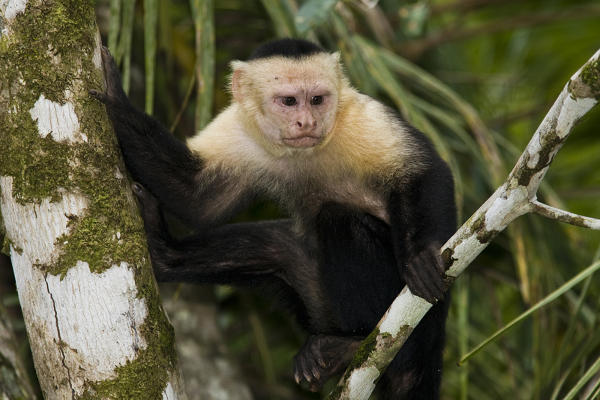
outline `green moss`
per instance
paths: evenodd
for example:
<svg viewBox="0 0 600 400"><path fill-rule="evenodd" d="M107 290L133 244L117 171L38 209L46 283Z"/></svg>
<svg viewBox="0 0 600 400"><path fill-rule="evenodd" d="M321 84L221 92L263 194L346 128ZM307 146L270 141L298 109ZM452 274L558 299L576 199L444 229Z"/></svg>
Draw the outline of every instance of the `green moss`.
<svg viewBox="0 0 600 400"><path fill-rule="evenodd" d="M8 245L8 241L6 237L6 235L4 223L2 216L1 209L0 212L0 253L8 254L7 249Z"/></svg>
<svg viewBox="0 0 600 400"><path fill-rule="evenodd" d="M1 243L0 244L0 253L10 256L10 242L7 238L5 235Z"/></svg>
<svg viewBox="0 0 600 400"><path fill-rule="evenodd" d="M376 327L363 341L363 342L356 352L345 373L342 381L346 381L349 377L348 371L351 371L356 368L363 364L368 358L372 351L374 350L377 343L377 338L379 334L379 331ZM342 397L343 387L338 384L333 390L327 397L327 399L341 399Z"/></svg>
<svg viewBox="0 0 600 400"><path fill-rule="evenodd" d="M69 223L70 233L56 240L61 252L59 261L52 265L38 266L53 274L63 274L79 260L87 261L92 271L101 272L116 262L125 261L131 264L145 255L145 238L139 217L131 213L132 207L125 180L115 178L116 169L124 171L114 136L102 105L88 97L88 89L101 87L102 77L91 61L95 44L95 19L93 1L47 1L18 15L12 27L11 43L0 50L0 76L6 77L0 82L0 89L16 94L0 99L0 108L14 112L0 111L0 148L7 150L0 152L0 175L13 176L13 196L21 203L39 202L45 198L58 202L64 190L81 192L88 200L89 206L84 216ZM54 141L51 137L41 138L29 112L42 93L48 100L64 104L67 91L73 96L81 130L89 141L73 145Z"/></svg>
<svg viewBox="0 0 600 400"><path fill-rule="evenodd" d="M356 352L348 368L353 369L361 365L368 357L375 348L377 336L379 335L379 331L376 327L365 339L359 348Z"/></svg>
<svg viewBox="0 0 600 400"><path fill-rule="evenodd" d="M126 170L122 162L116 141L103 106L88 96L88 89L102 88L102 75L92 63L96 32L93 0L51 0L43 2L29 2L28 8L11 23L12 35L0 38L0 175L13 177L13 196L22 204L40 202L44 199L59 201L65 191L79 193L87 199L88 207L81 216L69 216L69 233L58 238L56 244L61 252L57 262L37 267L49 273L63 275L80 260L86 261L94 272L102 272L116 263L127 262L134 271L139 297L144 299L148 308L148 315L140 330L148 346L134 360L116 369L117 377L108 381L88 383L83 398L145 399L160 398L175 362L174 332L161 307L148 256L142 222L136 210L127 179L117 177L117 170L124 174ZM51 137L41 138L29 112L42 93L46 99L62 104L68 99L74 103L81 131L88 141L74 144L56 142Z"/></svg>
<svg viewBox="0 0 600 400"><path fill-rule="evenodd" d="M380 375L375 382L379 380L387 367L396 355L399 350L405 342L405 340L397 341L402 338L407 339L413 329L410 326L406 325L401 327L396 336L394 336L389 333L381 333L377 328L367 336L360 347L357 351L347 370L343 378L340 382L347 382L351 371L363 365L378 345L379 346L387 349L386 354L382 354L375 358L368 364L379 369ZM327 397L328 400L335 399L343 399L343 388L339 383Z"/></svg>
<svg viewBox="0 0 600 400"><path fill-rule="evenodd" d="M580 75L580 78L583 83L591 89L591 94L596 98L594 99L600 100L600 60L596 60L589 63L585 66Z"/></svg>
<svg viewBox="0 0 600 400"><path fill-rule="evenodd" d="M106 381L87 383L85 393L79 398L87 400L102 398L131 400L160 399L165 388L165 382L169 381L168 371L172 371L175 367L176 357L174 341L174 332L162 309L153 278L151 273L137 275L137 282L141 292L139 296L145 298L149 310L149 314L141 328L142 334L146 341L147 348L139 352L135 360L124 365L116 368L117 377Z"/></svg>

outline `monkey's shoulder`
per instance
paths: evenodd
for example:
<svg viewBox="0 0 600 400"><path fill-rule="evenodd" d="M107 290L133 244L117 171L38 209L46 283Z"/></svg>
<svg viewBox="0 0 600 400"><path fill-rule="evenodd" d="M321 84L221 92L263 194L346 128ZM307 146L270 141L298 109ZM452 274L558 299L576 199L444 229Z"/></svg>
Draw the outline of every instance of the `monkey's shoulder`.
<svg viewBox="0 0 600 400"><path fill-rule="evenodd" d="M349 89L351 93L342 93L340 112L330 148L332 152L337 152L350 163L355 164L357 168L365 172L370 171L374 174L385 177L401 175L416 175L424 171L430 166L432 158L436 157L435 151L425 136L401 118L390 108L368 96Z"/></svg>
<svg viewBox="0 0 600 400"><path fill-rule="evenodd" d="M254 159L265 152L263 147L257 142L255 138L250 136L244 122L240 117L237 104L232 104L220 113L201 131L187 140L187 144L191 151L197 154L208 165L220 165L231 167L238 165L243 169L245 160Z"/></svg>

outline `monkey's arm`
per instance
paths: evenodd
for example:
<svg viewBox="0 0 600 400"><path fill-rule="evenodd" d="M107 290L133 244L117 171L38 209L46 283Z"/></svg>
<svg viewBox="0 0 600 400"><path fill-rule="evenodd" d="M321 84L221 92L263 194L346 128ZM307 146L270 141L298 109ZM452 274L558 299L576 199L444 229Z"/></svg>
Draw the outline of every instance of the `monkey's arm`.
<svg viewBox="0 0 600 400"><path fill-rule="evenodd" d="M407 184L399 185L390 195L388 207L390 215L394 252L399 265L401 274L412 293L417 295L433 303L442 298L444 289L443 274L444 268L440 255L440 248L455 230L456 218L453 183L452 177L448 168L442 160L436 157L432 161L432 165L423 173Z"/></svg>
<svg viewBox="0 0 600 400"><path fill-rule="evenodd" d="M105 93L90 90L90 94L104 103L118 139L128 169L135 180L141 183L156 196L164 207L187 223L198 226L224 219L238 208L240 199L246 199L250 196L240 190L227 190L236 184L214 173L203 173L203 163L201 159L192 154L186 145L177 139L156 120L135 108L129 101L122 89L120 75L113 59L107 49L102 47L102 56L106 86Z"/></svg>
<svg viewBox="0 0 600 400"><path fill-rule="evenodd" d="M225 225L212 229L207 235L201 234L178 241L170 237L164 223L157 199L142 186L134 183L133 189L140 202L149 248L157 281L196 282L232 284L261 283L277 291L277 295L292 306L300 318L307 318L301 314L306 312L300 303L297 291L301 289L295 285L294 278L302 267L304 255L292 230L292 224L290 220L268 221ZM306 381L312 391L317 390L332 376L346 368L363 337L354 336L311 335L295 358L294 374L297 382ZM287 273L290 268L294 269L294 273Z"/></svg>
<svg viewBox="0 0 600 400"><path fill-rule="evenodd" d="M142 186L134 183L133 189L140 202L149 249L156 278L161 281L215 283L228 284L260 282L286 284L286 270L298 263L303 255L291 230L291 221L284 220L231 224L221 226L181 240L175 240L169 234L164 222L157 199Z"/></svg>

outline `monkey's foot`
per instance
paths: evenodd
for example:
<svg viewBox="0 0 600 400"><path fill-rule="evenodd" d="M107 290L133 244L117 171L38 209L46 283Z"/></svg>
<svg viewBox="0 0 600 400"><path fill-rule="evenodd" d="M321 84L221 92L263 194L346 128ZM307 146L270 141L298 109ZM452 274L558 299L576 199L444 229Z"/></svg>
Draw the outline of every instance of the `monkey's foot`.
<svg viewBox="0 0 600 400"><path fill-rule="evenodd" d="M112 105L128 105L129 103L127 97L122 88L121 80L119 71L114 59L106 46L102 46L101 53L105 82L106 82L106 88L104 92L100 92L96 90L90 90L89 94L105 104L109 106Z"/></svg>
<svg viewBox="0 0 600 400"><path fill-rule="evenodd" d="M361 340L360 338L322 335L312 335L307 340L294 359L294 379L299 384L306 383L310 391L318 391L330 377L345 369L352 358L353 354Z"/></svg>

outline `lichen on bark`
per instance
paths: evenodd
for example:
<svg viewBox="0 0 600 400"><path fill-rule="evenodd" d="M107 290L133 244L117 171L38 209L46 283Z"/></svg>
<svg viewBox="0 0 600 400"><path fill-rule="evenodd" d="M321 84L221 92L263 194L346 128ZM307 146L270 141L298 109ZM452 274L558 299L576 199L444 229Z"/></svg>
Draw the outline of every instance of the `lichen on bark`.
<svg viewBox="0 0 600 400"><path fill-rule="evenodd" d="M131 196L126 180L117 178L125 169L120 159L114 136L102 106L88 96L88 90L102 86L102 75L92 62L96 34L93 1L77 1L63 0L30 5L24 13L18 14L11 26L12 34L1 39L9 44L0 48L0 92L5 93L0 99L0 125L0 145L5 151L0 152L0 175L13 177L14 196L22 203L39 202L44 197L57 201L64 190L81 192L89 201L89 208L84 217L71 219L69 237L58 238L57 244L67 243L62 249L59 261L51 266L39 266L53 274L63 273L78 260L88 261L91 271L100 272L109 267L112 261L126 261L131 264L145 255L145 239L139 217L131 211ZM30 112L41 95L51 101L61 104L72 100L81 130L89 141L75 144L55 141L49 135L42 139Z"/></svg>
<svg viewBox="0 0 600 400"><path fill-rule="evenodd" d="M69 232L57 239L55 245L61 250L58 259L49 265L37 265L43 272L62 276L79 261L88 262L91 272L100 273L125 260L134 271L138 297L144 298L149 313L140 329L148 346L139 352L136 359L116 369L117 378L103 382L88 382L83 398L160 398L176 361L173 330L162 309L148 256L143 225L135 206L116 141L103 106L88 95L89 89L100 89L103 85L101 72L93 62L97 34L93 0L28 1L26 9L10 21L3 21L11 33L0 36L0 176L12 176L14 198L22 204L39 203L43 198L58 202L66 191L79 193L88 200L88 207L81 216L69 216ZM42 139L31 111L42 94L47 100L60 104L72 103L85 139L76 142L58 141L49 135Z"/></svg>
<svg viewBox="0 0 600 400"><path fill-rule="evenodd" d="M600 101L600 60L596 60L589 63L581 72L579 79L581 82L570 81L570 92L578 97L592 97Z"/></svg>

